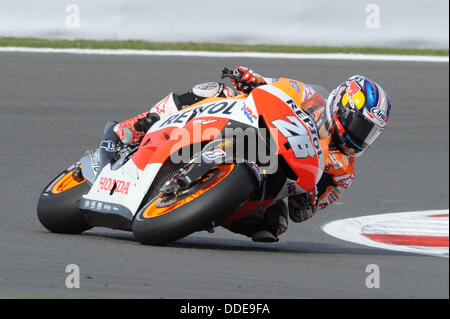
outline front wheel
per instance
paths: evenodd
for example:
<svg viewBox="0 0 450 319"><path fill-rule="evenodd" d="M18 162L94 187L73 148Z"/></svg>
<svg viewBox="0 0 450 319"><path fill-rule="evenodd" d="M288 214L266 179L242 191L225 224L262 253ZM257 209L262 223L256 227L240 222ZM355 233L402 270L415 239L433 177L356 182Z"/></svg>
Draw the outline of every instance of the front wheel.
<svg viewBox="0 0 450 319"><path fill-rule="evenodd" d="M73 168L68 168L56 177L43 191L39 199L37 207L37 216L42 225L51 232L70 234L77 234L82 232L91 228L85 220L83 213L79 208L81 197L89 191L90 187L85 179L78 181L73 177Z"/></svg>
<svg viewBox="0 0 450 319"><path fill-rule="evenodd" d="M184 237L196 231L204 229L213 223L217 224L231 214L245 201L256 186L256 181L246 164L228 164L216 166L204 178L191 189L187 191L182 195L172 198L165 198L162 193L144 206L137 214L132 225L133 234L138 241L144 244L160 245L169 243Z"/></svg>

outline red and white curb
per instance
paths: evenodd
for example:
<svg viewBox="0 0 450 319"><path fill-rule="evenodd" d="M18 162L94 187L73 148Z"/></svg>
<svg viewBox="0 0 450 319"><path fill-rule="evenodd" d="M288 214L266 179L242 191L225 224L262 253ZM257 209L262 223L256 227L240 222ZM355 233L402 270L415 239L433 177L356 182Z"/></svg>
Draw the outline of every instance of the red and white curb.
<svg viewBox="0 0 450 319"><path fill-rule="evenodd" d="M406 212L385 214L372 215L339 220L325 224L322 228L326 233L337 238L347 241L368 246L398 251L422 254L449 258L449 210L431 210L427 211Z"/></svg>

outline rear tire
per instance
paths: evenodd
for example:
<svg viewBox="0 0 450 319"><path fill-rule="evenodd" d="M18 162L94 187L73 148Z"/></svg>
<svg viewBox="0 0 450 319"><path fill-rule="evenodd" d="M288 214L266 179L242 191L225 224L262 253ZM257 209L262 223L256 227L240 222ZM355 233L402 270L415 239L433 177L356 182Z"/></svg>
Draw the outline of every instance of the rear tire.
<svg viewBox="0 0 450 319"><path fill-rule="evenodd" d="M37 215L39 220L44 227L50 231L55 233L74 234L78 234L91 228L87 223L82 212L79 208L81 197L89 191L90 187L86 181L73 187L58 193L52 192L52 186L56 184L60 180L69 174L72 170L65 170L46 187L40 196L37 207Z"/></svg>
<svg viewBox="0 0 450 319"><path fill-rule="evenodd" d="M216 185L185 204L159 216L149 218L144 216L144 213L147 208L160 198L159 196L148 203L137 213L132 225L132 230L136 239L143 244L162 245L178 240L196 231L203 230L213 222L216 225L233 213L248 197L255 188L256 184L256 180L247 165L243 164L234 165L234 169Z"/></svg>

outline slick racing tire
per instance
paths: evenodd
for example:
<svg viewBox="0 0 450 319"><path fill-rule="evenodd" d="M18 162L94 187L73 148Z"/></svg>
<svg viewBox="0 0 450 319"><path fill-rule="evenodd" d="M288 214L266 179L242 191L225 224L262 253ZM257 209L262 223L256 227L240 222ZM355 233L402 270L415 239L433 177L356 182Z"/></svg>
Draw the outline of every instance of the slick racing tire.
<svg viewBox="0 0 450 319"><path fill-rule="evenodd" d="M203 230L212 225L216 225L233 213L249 196L256 186L256 179L246 164L229 164L217 166L211 170L209 179L195 188L190 194L164 203L162 194L151 200L137 213L132 225L132 230L136 239L143 244L158 245L167 244L182 238L196 231Z"/></svg>
<svg viewBox="0 0 450 319"><path fill-rule="evenodd" d="M79 204L82 196L88 192L90 188L86 180L76 181L73 177L71 168L64 171L55 178L43 191L39 199L37 207L37 216L42 225L51 232L69 234L78 234L91 228L85 220L83 213L79 208Z"/></svg>

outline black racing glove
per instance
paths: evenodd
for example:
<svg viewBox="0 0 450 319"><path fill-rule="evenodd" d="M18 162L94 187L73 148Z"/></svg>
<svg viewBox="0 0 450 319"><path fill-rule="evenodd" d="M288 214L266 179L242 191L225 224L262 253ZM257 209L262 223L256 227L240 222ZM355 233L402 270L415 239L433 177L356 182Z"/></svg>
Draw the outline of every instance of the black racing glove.
<svg viewBox="0 0 450 319"><path fill-rule="evenodd" d="M160 117L158 113L148 113L145 117L140 119L134 124L134 128L139 132L146 132L150 129L152 125L160 119Z"/></svg>
<svg viewBox="0 0 450 319"><path fill-rule="evenodd" d="M225 67L222 71L222 79L226 78L230 78L234 85L237 90L246 94L249 94L254 88L258 86L266 83L263 77L246 67L241 66L234 69L229 69Z"/></svg>

